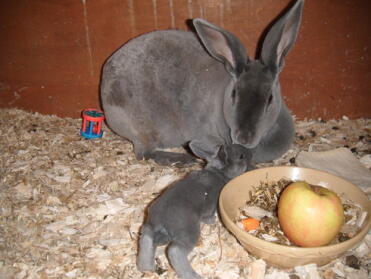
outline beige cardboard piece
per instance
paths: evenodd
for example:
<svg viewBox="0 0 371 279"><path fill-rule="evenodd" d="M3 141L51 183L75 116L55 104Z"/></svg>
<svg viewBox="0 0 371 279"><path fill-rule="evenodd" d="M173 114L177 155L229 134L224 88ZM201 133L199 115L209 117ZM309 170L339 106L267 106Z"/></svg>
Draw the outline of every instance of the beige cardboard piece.
<svg viewBox="0 0 371 279"><path fill-rule="evenodd" d="M352 153L349 149L345 148L340 148L332 150L321 152L308 152L304 151L300 152L296 158L296 164L301 167L311 168L326 171L333 174L337 175L345 179L362 188L365 192L369 193L371 190L371 171L364 166Z"/></svg>

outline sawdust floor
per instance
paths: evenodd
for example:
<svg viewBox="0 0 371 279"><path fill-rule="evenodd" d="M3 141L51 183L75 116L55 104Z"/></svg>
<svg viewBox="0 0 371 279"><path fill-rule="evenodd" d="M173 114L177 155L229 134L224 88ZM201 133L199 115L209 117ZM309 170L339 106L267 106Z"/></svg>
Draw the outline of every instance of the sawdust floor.
<svg viewBox="0 0 371 279"><path fill-rule="evenodd" d="M136 258L138 231L143 221L144 211L148 203L154 199L162 189L191 170L202 167L198 164L189 168L161 167L150 161L136 161L132 151L132 145L114 134L104 127L104 138L96 140L85 140L79 136L81 120L27 113L23 111L2 109L0 115L0 278L177 278L165 258L163 247L159 249L157 258L158 270L153 274L142 274L136 268ZM370 143L371 119L349 120L344 116L342 120L320 121L297 121L297 134L293 148L281 158L270 164L260 166L295 164L295 155L302 150L328 150L346 145L370 169ZM212 225L203 225L199 244L190 255L191 263L197 271L207 278L247 278L251 264L256 259L245 251L219 221ZM317 269L308 268L285 271L267 266L266 278L313 278L317 274L322 278L367 278L370 266L370 233L360 247L328 265ZM349 263L349 255L356 255L356 265Z"/></svg>

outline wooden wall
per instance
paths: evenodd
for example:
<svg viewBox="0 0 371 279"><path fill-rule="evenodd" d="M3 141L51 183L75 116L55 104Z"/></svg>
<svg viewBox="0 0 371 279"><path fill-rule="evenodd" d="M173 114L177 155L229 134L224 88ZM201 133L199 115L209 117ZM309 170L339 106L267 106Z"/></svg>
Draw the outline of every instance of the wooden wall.
<svg viewBox="0 0 371 279"><path fill-rule="evenodd" d="M246 46L250 55L254 57L259 38L266 27L291 1L288 0L29 0L16 0L12 1L0 1L0 107L16 107L32 111L63 116L79 117L81 109L99 106L99 87L101 67L107 57L129 39L142 33L158 29L174 28L187 29L185 22L188 18L202 17L229 30L239 36ZM343 114L352 118L371 117L371 0L306 0L301 30L296 45L286 60L286 66L280 78L284 96L293 113L300 118L340 118Z"/></svg>

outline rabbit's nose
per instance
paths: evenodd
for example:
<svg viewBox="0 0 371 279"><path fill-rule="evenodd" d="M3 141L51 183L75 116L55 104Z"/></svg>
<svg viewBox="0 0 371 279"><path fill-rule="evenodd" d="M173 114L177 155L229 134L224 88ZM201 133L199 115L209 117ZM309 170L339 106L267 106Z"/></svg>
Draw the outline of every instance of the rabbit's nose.
<svg viewBox="0 0 371 279"><path fill-rule="evenodd" d="M254 133L250 131L242 133L240 132L237 133L235 139L236 143L240 144L247 148L254 148L258 143Z"/></svg>
<svg viewBox="0 0 371 279"><path fill-rule="evenodd" d="M250 143L252 137L252 133L250 132L244 133L238 132L236 135L236 139L237 143L242 144L240 145L245 145Z"/></svg>

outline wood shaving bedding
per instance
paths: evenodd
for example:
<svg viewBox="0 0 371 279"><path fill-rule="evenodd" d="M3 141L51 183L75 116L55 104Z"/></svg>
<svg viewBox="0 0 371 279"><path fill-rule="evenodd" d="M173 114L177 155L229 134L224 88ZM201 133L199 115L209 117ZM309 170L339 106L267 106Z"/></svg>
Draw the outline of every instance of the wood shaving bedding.
<svg viewBox="0 0 371 279"><path fill-rule="evenodd" d="M185 168L157 166L153 161L139 161L135 159L131 144L111 132L107 127L103 127L104 135L102 139L86 140L79 135L82 120L49 116L12 109L0 109L0 278L97 278L176 278L164 254L165 248L160 246L156 258L158 264L157 273L143 274L136 269L136 257L138 233L144 217L145 208L171 182L182 177L191 170L201 168L200 164ZM195 269L206 278L248 278L250 271L258 266L261 270L256 272L268 278L305 278L311 274L318 274L323 278L367 278L370 267L370 255L371 239L369 234L360 246L343 257L324 267L306 267L283 271L258 262L241 247L233 236L218 221L212 225L202 225L200 242L189 256ZM287 165L295 164L295 156L302 150L322 151L344 146L350 149L363 164L370 166L370 141L371 119L342 119L329 121L313 120L296 121L297 131L293 147L280 159L258 166ZM355 256L359 262L358 270L347 265L348 256Z"/></svg>

